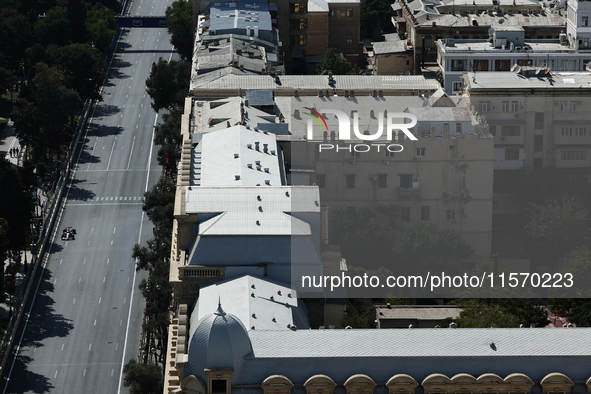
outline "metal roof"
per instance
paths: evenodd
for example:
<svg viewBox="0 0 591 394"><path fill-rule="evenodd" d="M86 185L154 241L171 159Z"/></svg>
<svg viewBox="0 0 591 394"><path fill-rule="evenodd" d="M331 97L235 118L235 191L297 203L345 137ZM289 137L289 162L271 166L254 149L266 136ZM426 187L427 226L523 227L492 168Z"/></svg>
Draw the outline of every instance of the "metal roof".
<svg viewBox="0 0 591 394"><path fill-rule="evenodd" d="M271 21L267 0L249 0L248 3L240 1L236 2L211 2L210 13L210 30L220 30L225 31L233 29L249 29L257 26L259 30L272 31Z"/></svg>
<svg viewBox="0 0 591 394"><path fill-rule="evenodd" d="M382 54L386 54L400 52L405 52L407 51L405 47L406 41L399 40L397 41L390 41L376 42L372 42L373 50L376 55Z"/></svg>
<svg viewBox="0 0 591 394"><path fill-rule="evenodd" d="M537 76L528 77L512 72L481 72L473 73L467 73L468 89L474 91L489 89L510 91L516 89L544 89L555 90L566 89L576 91L583 89L587 90L591 88L591 72L551 72L549 77L542 77L538 78Z"/></svg>
<svg viewBox="0 0 591 394"><path fill-rule="evenodd" d="M203 135L201 142L201 156L194 161L194 165L200 167L201 178L199 184L203 186L230 186L235 185L254 186L258 184L276 186L281 185L283 181L282 166L280 162L279 148L274 135L248 129L244 126L235 126Z"/></svg>
<svg viewBox="0 0 591 394"><path fill-rule="evenodd" d="M261 187L236 186L226 187L222 186L216 187L193 187L187 186L185 194L185 209L187 214L196 213L215 213L227 211L257 212L260 205L264 212L272 210L283 212L320 212L320 198L318 186L281 186Z"/></svg>
<svg viewBox="0 0 591 394"><path fill-rule="evenodd" d="M269 212L259 211L251 212L224 212L213 218L200 223L199 230L199 236L228 235L311 235L310 224L282 212L273 211Z"/></svg>
<svg viewBox="0 0 591 394"><path fill-rule="evenodd" d="M388 306L382 305L377 305L375 307L380 319L406 319L429 320L442 320L450 317L456 319L463 309L456 306L438 306L440 305L433 306L413 305L409 306L395 305Z"/></svg>
<svg viewBox="0 0 591 394"><path fill-rule="evenodd" d="M246 100L248 100L249 106L264 106L269 105L274 106L273 94L273 90L246 90Z"/></svg>
<svg viewBox="0 0 591 394"><path fill-rule="evenodd" d="M327 12L329 11L329 7L326 1L324 0L312 0L308 1L308 12Z"/></svg>
<svg viewBox="0 0 591 394"><path fill-rule="evenodd" d="M330 86L328 76L316 75L287 75L279 76L280 83L276 83L275 77L268 75L234 75L229 73L225 75L219 73L200 81L192 81L191 88L197 97L199 90L249 90L253 89L278 91L285 90L309 90L313 91L324 90L332 91L336 89L344 90L437 90L441 86L436 80L426 79L421 75L399 76L368 76L338 75L334 76L334 84Z"/></svg>
<svg viewBox="0 0 591 394"><path fill-rule="evenodd" d="M248 330L254 329L259 330L289 330L288 326L296 326L300 329L306 329L310 327L304 303L298 300L296 291L291 289L289 283L247 275L241 277L229 279L201 287L199 294L199 302L192 314L191 320L197 321L215 312L219 299L225 312L235 315L242 321Z"/></svg>

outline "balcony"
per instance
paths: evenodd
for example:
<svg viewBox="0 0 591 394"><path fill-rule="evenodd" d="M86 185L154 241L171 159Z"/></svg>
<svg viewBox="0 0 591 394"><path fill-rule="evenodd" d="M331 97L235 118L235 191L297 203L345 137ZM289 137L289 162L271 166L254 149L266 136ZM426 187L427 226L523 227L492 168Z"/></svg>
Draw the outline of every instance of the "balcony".
<svg viewBox="0 0 591 394"><path fill-rule="evenodd" d="M407 188L403 187L399 187L398 190L398 197L401 198L418 198L420 194L420 189L417 184L417 187Z"/></svg>
<svg viewBox="0 0 591 394"><path fill-rule="evenodd" d="M225 268L219 268L192 266L186 266L182 267L179 267L179 280L194 280L203 283L209 283L221 280L224 276L225 272Z"/></svg>

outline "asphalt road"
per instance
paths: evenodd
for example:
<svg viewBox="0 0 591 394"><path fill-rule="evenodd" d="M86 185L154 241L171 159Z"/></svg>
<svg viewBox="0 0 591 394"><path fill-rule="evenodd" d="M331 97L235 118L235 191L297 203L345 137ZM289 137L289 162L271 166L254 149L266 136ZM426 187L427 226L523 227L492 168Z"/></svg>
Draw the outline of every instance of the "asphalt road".
<svg viewBox="0 0 591 394"><path fill-rule="evenodd" d="M147 274L137 273L131 255L133 245L139 241L143 244L151 237L152 225L141 209L143 195L158 179L160 171L156 161L157 148L153 146L153 129L158 116L151 108L145 85L152 63L162 57L168 60L173 51L166 29L134 28L123 30L103 90L104 101L97 105L87 132L58 226L25 328L17 336L20 346L17 357L9 360L6 368L10 375L2 393L109 393L128 392L121 385L122 365L138 353L144 302L138 290L138 282ZM173 1L136 0L131 4L130 15L164 15L165 7ZM77 238L72 241L60 241L61 230L68 225L77 229Z"/></svg>

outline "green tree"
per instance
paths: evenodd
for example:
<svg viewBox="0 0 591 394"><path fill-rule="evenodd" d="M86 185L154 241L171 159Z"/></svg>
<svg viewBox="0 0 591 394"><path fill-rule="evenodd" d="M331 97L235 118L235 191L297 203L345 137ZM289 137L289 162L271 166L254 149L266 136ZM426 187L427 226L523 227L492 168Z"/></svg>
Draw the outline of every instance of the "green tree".
<svg viewBox="0 0 591 394"><path fill-rule="evenodd" d="M164 382L161 368L155 364L147 364L139 363L132 358L123 368L124 379L123 380L123 386L129 388L130 394L161 394L164 388Z"/></svg>
<svg viewBox="0 0 591 394"><path fill-rule="evenodd" d="M542 257L552 265L556 265L560 258L577 248L590 246L591 236L588 230L591 224L591 211L581 201L578 197L565 194L559 198L546 199L545 204L530 204L527 209L528 218L525 226L526 234L526 240L532 255Z"/></svg>
<svg viewBox="0 0 591 394"><path fill-rule="evenodd" d="M102 97L99 92L104 78L106 65L102 58L99 50L87 44L72 44L67 46L56 48L55 60L64 74L64 85L70 89L76 90L82 100L90 99L102 101Z"/></svg>
<svg viewBox="0 0 591 394"><path fill-rule="evenodd" d="M150 75L146 81L147 91L152 100L152 108L156 111L163 109L167 109L171 110L176 106L184 106L184 100L188 93L190 78L190 64L182 61L174 61L168 62L160 58L158 62L152 64Z"/></svg>
<svg viewBox="0 0 591 394"><path fill-rule="evenodd" d="M365 32L366 36L370 37L375 40L381 39L381 32L384 31L384 33L393 31L393 26L391 20L392 16L394 16L394 12L392 8L392 2L384 0L367 0L361 21L361 27Z"/></svg>
<svg viewBox="0 0 591 394"><path fill-rule="evenodd" d="M356 65L352 64L342 57L338 57L335 52L333 48L329 48L326 54L326 58L318 63L316 70L316 74L321 74L325 71L332 71L333 75L357 75L361 72L360 68Z"/></svg>
<svg viewBox="0 0 591 394"><path fill-rule="evenodd" d="M175 48L181 59L187 62L191 62L192 58L194 44L193 27L193 2L191 1L177 0L167 7L165 14L169 22L168 31L171 36L171 43Z"/></svg>
<svg viewBox="0 0 591 394"><path fill-rule="evenodd" d="M352 328L375 328L375 321L376 317L375 310L375 304L373 299L365 298L355 298L346 300L345 314L341 322L342 327L350 326Z"/></svg>
<svg viewBox="0 0 591 394"><path fill-rule="evenodd" d="M519 327L519 319L506 311L499 305L495 304L488 304L480 299L471 299L467 300L464 300L460 305L464 308L456 322L459 328L488 328L494 325L500 328L504 328Z"/></svg>
<svg viewBox="0 0 591 394"><path fill-rule="evenodd" d="M68 13L66 7L56 6L48 11L45 17L35 24L35 34L38 42L44 45L54 44L60 46L68 45L72 32L71 23L68 17Z"/></svg>
<svg viewBox="0 0 591 394"><path fill-rule="evenodd" d="M392 251L398 266L403 267L414 267L413 269L425 270L429 267L440 267L450 263L456 263L471 256L474 251L464 240L458 233L452 230L444 230L440 229L434 224L425 224L421 223L407 228L397 234L392 243Z"/></svg>
<svg viewBox="0 0 591 394"><path fill-rule="evenodd" d="M373 208L365 208L352 212L343 209L336 212L333 226L334 230L331 239L332 243L340 245L342 254L351 265L375 269L390 265L392 256L391 247L392 241L399 230L398 226L399 208L394 205L390 206L381 206ZM368 259L368 251L371 251L371 260Z"/></svg>
<svg viewBox="0 0 591 394"><path fill-rule="evenodd" d="M175 106L170 113L163 114L163 123L156 126L154 140L155 144L160 146L157 156L159 165L163 167L165 170L170 171L172 176L176 176L179 161L181 156L182 136L180 132L181 128L181 120L183 112L183 106Z"/></svg>
<svg viewBox="0 0 591 394"><path fill-rule="evenodd" d="M113 39L116 33L117 25L115 18L115 11L106 7L96 7L88 11L88 16L86 20L86 29L88 33L88 40L103 54L108 53Z"/></svg>

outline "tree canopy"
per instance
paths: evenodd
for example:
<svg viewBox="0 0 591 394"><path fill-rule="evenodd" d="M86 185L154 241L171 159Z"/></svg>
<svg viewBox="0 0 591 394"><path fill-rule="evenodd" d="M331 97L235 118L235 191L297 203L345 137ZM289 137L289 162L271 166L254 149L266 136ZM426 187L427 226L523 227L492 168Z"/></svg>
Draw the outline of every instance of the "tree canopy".
<svg viewBox="0 0 591 394"><path fill-rule="evenodd" d="M124 376L123 381L123 386L129 388L130 394L161 394L164 388L164 379L162 373L161 368L155 364L151 363L147 364L139 363L136 360L132 359L123 367L123 372Z"/></svg>
<svg viewBox="0 0 591 394"><path fill-rule="evenodd" d="M190 77L190 64L185 62L172 60L168 62L160 58L158 62L153 63L150 75L146 81L147 92L150 96L152 100L152 108L156 111L163 109L172 109L176 106L183 106L184 100L188 93Z"/></svg>
<svg viewBox="0 0 591 394"><path fill-rule="evenodd" d="M192 58L194 43L193 30L193 2L191 1L177 0L167 7L165 14L169 23L168 31L171 35L171 42L172 44L183 61L190 62Z"/></svg>
<svg viewBox="0 0 591 394"><path fill-rule="evenodd" d="M352 64L342 57L338 57L333 48L329 48L326 54L326 58L318 63L316 70L316 74L321 74L326 71L332 71L333 75L358 75L362 70L356 65Z"/></svg>

